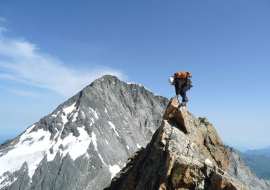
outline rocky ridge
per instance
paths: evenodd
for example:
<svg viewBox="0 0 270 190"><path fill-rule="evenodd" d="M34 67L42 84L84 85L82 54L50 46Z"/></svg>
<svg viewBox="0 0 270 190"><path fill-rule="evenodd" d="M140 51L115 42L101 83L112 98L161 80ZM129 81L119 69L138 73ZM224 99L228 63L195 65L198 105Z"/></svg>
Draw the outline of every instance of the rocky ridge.
<svg viewBox="0 0 270 190"><path fill-rule="evenodd" d="M156 131L147 147L141 149L129 158L126 165L112 180L110 186L104 190L136 190L134 189L147 190L171 190L175 189L179 190L190 189L205 189L214 190L225 189L229 190L248 189L243 183L232 177L226 172L230 162L223 144L219 136L213 126L208 122L206 118L195 118L186 111L185 107L179 108L179 101L173 98L170 102L163 117L161 127Z"/></svg>

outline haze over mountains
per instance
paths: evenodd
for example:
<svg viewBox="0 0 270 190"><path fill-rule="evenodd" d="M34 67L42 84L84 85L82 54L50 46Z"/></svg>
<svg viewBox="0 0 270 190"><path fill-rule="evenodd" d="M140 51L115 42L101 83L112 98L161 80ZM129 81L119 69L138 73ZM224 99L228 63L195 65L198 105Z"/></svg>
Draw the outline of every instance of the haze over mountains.
<svg viewBox="0 0 270 190"><path fill-rule="evenodd" d="M251 150L247 150L243 153L247 154L254 155L259 155L270 156L270 146L267 147L263 149L257 149Z"/></svg>
<svg viewBox="0 0 270 190"><path fill-rule="evenodd" d="M47 189L102 189L109 185L112 178L125 166L128 158L141 148L146 146L154 136L155 132L159 131L163 119L163 115L169 102L167 98L155 94L139 84L122 82L116 76L105 75L92 83L58 107L50 114L42 118L17 137L0 145L0 189L10 190ZM240 171L239 162L240 158L236 156L229 156L230 160L236 160L229 173L249 187L257 186L264 190L270 187L267 180L262 181L253 174L247 177L246 172L234 173ZM215 130L206 118L196 119L189 112L189 120L198 137ZM225 151L221 141L217 135L213 138L203 138L200 146L204 147L207 143L213 150L217 147ZM215 164L226 170L228 163L213 152L213 158L208 158ZM181 145L181 141L192 144L187 136L186 136L174 126L176 134L175 140ZM208 183L213 174L207 173ZM181 153L174 148L173 151L181 157ZM224 176L221 171L215 176ZM188 154L192 156L192 145ZM202 170L202 163L198 164ZM204 148L202 150L212 152ZM193 157L187 157L188 161ZM243 169L249 169L246 165ZM186 152L185 146L182 151ZM222 162L226 163L224 167ZM252 181L250 184L247 180Z"/></svg>

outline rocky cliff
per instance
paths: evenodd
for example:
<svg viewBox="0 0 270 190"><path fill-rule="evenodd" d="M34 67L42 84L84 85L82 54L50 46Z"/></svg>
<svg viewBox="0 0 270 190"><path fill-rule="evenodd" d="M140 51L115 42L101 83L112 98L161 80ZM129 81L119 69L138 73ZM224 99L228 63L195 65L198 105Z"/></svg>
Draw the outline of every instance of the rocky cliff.
<svg viewBox="0 0 270 190"><path fill-rule="evenodd" d="M25 190L32 189L38 190L61 189L69 190L76 189L102 189L109 184L112 177L125 165L125 161L140 148L148 143L154 133L161 123L163 114L169 101L167 98L157 95L140 85L132 83L127 83L120 81L117 77L108 75L96 80L77 94L62 104L50 114L40 119L40 121L31 126L19 136L6 142L0 146L0 189L17 190L21 189Z"/></svg>
<svg viewBox="0 0 270 190"><path fill-rule="evenodd" d="M236 151L233 148L226 146L226 150L228 154L230 160L230 164L228 169L228 173L232 176L236 178L242 182L248 187L253 190L269 190L270 188L270 180L259 179L256 175L255 173L251 172L250 168L246 165L238 155Z"/></svg>
<svg viewBox="0 0 270 190"><path fill-rule="evenodd" d="M133 190L137 189L144 190L171 190L176 189L180 190L189 189L204 189L215 190L224 189L229 190L244 189L248 189L244 184L227 174L227 171L230 161L224 146L219 136L213 126L208 122L206 118L195 118L187 112L185 107L179 108L179 103L177 99L172 99L169 104L163 117L162 125L155 133L152 139L145 149L142 148L128 159L127 164L117 175L112 181L110 185L106 190Z"/></svg>

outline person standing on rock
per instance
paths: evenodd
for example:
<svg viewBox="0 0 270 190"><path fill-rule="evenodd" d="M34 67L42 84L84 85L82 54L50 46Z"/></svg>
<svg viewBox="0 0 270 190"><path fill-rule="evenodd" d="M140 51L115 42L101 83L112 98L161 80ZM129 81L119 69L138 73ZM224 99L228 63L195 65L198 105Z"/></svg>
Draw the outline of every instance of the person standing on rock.
<svg viewBox="0 0 270 190"><path fill-rule="evenodd" d="M193 85L190 79L188 78L192 78L192 77L191 73L187 72L177 72L174 74L174 78L171 77L169 80L170 84L175 86L175 90L176 94L175 98L178 99L179 94L181 95L182 99L182 106L186 106L186 103L189 101L186 95L186 93L191 87L192 89Z"/></svg>

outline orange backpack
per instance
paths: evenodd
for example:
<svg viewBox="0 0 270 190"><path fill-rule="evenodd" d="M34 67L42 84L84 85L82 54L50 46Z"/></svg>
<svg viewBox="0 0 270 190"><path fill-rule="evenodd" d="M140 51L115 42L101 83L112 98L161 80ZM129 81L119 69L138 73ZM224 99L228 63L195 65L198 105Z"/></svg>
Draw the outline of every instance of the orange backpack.
<svg viewBox="0 0 270 190"><path fill-rule="evenodd" d="M174 75L175 78L181 78L186 80L183 80L181 84L183 85L185 84L189 84L189 87L192 88L193 86L193 85L189 78L192 78L192 74L188 72L176 72Z"/></svg>
<svg viewBox="0 0 270 190"><path fill-rule="evenodd" d="M176 72L174 75L175 78L184 78L185 79L192 78L192 74L188 72Z"/></svg>

